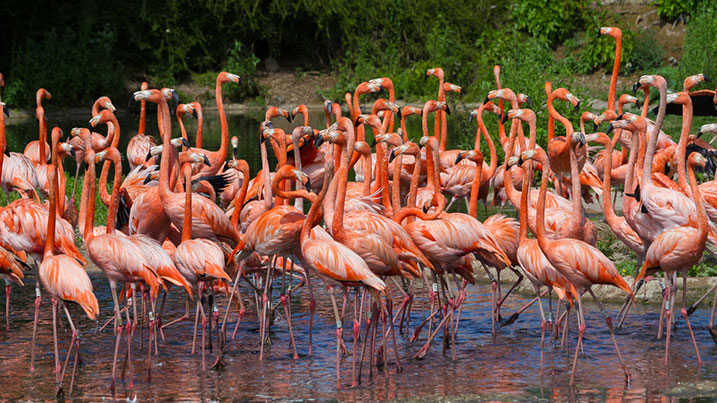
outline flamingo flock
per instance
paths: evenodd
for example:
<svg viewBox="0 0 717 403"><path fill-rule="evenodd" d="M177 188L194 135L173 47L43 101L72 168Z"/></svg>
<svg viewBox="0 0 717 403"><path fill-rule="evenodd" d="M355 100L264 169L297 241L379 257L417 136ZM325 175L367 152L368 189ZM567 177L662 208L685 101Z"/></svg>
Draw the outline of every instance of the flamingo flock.
<svg viewBox="0 0 717 403"><path fill-rule="evenodd" d="M44 295L52 304L56 391L62 392L73 349L70 395L74 384L81 339L68 308L73 301L91 321L102 317L85 265L96 264L110 283L114 313L106 316L104 329L115 336L111 389L116 390L117 364L124 352L128 389L133 388L132 350L146 348L147 360L158 354L167 327L190 318L192 303L195 307L191 354L195 354L199 327L202 368L207 369L206 347L217 353L211 367L223 367L225 344L232 342L246 312L245 301L254 301L259 323L259 360L263 360L275 312L285 316L294 360L302 349L313 355L314 285L326 285L336 326L336 388L348 385L341 373L343 355L351 354L351 386L360 385L366 356L370 378L380 367L387 377L403 368L396 340L401 334L423 343L413 358L426 357L435 338L442 337L444 354L450 347L453 358L467 286L476 282L476 270L485 270L492 284L491 331L495 335L537 301L541 317L541 374L545 337L567 340L569 311L576 311L578 333L570 375L573 384L586 328L583 299L587 293L602 313L627 381L631 381L629 357L622 356L612 319L593 291L595 284L611 285L624 291L627 299L616 320L621 327L640 285L661 273L665 283L657 338L665 334L665 365L670 361L669 346L676 319L677 274L683 274L681 315L691 336L697 362L702 361L688 316L714 289L689 306L686 295L687 272L700 261L708 244L717 242L717 181L697 182L694 170L704 169L713 149L698 137L705 133L717 133L717 124L704 125L696 136L691 134L692 96L717 96L713 90L690 91L708 78L701 74L686 78L682 92L669 94L663 76L643 75L632 89L646 93L640 115L623 111L624 104L642 105L634 95L616 95L622 33L618 27L603 27L599 33L616 39L615 62L608 92L607 109L599 115L586 112L580 116L580 131L554 107L556 102L569 102L578 113L582 102L568 90L545 83L549 119L547 144L537 144L537 118L529 97L500 85L500 66L495 67L496 87L469 116L478 123L473 150L447 150L448 92L461 93L461 87L445 81L443 68L430 68L425 76L438 78L438 97L419 106L397 106L390 77L367 80L345 96L347 115L338 102L325 101L326 128L310 128L305 104L290 110L270 106L257 132L231 135L222 101L222 86L240 83L240 77L223 71L216 79L216 104L221 126L219 150L202 149L202 106L197 102L176 105L176 116L183 137L172 139L170 105L178 102L177 92L169 88L151 89L147 82L131 98L140 104L139 127L123 154L117 147L122 133L111 99L102 96L94 103L89 128L51 129L49 144L43 102L52 100L48 90L38 89L36 111L40 136L20 153L7 151L4 120L10 109L0 102L0 162L4 195L17 192L20 198L0 208L0 272L6 279L6 325L9 329L10 283L22 286L26 270L35 271L34 322L30 371L34 371L38 317ZM620 275L614 263L597 248L597 226L583 214L583 200L599 199L608 227L637 257L638 272L632 285ZM309 341L294 339L291 298L299 291L309 295ZM505 319L500 309L524 277L532 284L537 298ZM678 143L661 130L668 104L682 105L683 123ZM236 150L240 141L259 143L262 169L253 177ZM85 164L78 211L73 187L67 198L64 159L75 159L75 178ZM63 309L73 334L63 365L58 349L58 310ZM478 200L486 205L492 189L491 205L513 204L518 218L498 214L478 220ZM170 293L186 300L186 315L166 323L162 313ZM156 104L160 144L145 133L147 102ZM484 121L484 111L498 118L498 140L506 158L500 164L493 138ZM361 111L360 96L386 89L390 99L376 99L369 114ZM426 293L428 305L419 323L410 324L417 293ZM94 226L97 192L109 211L105 226ZM304 119L290 134L274 126L272 119L296 120L301 113ZM650 89L660 92L656 121L647 119ZM199 120L193 147L182 120L187 114ZM622 213L614 211L612 184L624 186ZM422 118L422 136L407 132L406 119L412 115ZM508 268L519 278L504 292L500 274ZM708 330L716 344L715 293ZM237 313L233 333L228 337L227 324L235 306ZM466 212L448 212L449 207L465 202ZM86 254L75 244L75 229L80 234ZM122 178L122 157L129 163L130 173ZM279 164L269 166L269 145ZM591 157L590 143L605 148ZM483 140L487 143L489 162L480 151ZM111 166L114 172L110 194L107 190ZM435 115L433 134L428 123L431 112ZM595 132L586 133L585 122L592 122ZM107 135L93 131L104 124ZM102 163L99 184L95 165ZM560 301L553 310L553 290ZM344 331L348 325L351 352ZM541 181L533 188L537 170ZM249 289L254 299L241 295Z"/></svg>

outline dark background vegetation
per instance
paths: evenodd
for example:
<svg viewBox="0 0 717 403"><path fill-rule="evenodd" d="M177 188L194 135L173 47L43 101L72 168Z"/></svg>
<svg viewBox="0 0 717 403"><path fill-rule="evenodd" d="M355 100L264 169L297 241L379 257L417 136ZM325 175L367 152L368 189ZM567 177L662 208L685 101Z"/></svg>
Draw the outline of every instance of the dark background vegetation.
<svg viewBox="0 0 717 403"><path fill-rule="evenodd" d="M243 87L228 90L228 96L237 102L258 96L260 91L253 79L261 62L270 58L281 62L284 69L331 71L338 74L338 85L323 96L337 98L367 77L386 75L394 78L398 97L409 100L433 94L435 84L423 80L425 68L441 65L450 75L450 80L464 87L469 97L480 98L492 84L491 65L502 63L506 80L513 88L538 98L543 91L540 77L565 77L566 82L575 73L585 74L612 65L614 40L594 37L599 26L620 22L624 28L623 72L654 70L664 64L667 55L656 45L651 30L631 32L630 21L616 21L620 16L588 0L533 0L496 2L492 0L422 1L397 0L373 1L304 0L226 1L188 0L162 1L132 0L114 2L72 1L68 2L5 0L0 19L0 71L6 75L6 101L25 108L31 106L37 87L51 88L56 106L85 105L99 94L117 96L125 91L124 82L149 78L155 85L170 85L191 80L200 85L212 85L216 72L226 69L246 77ZM661 73L677 78L700 71L717 73L717 2L690 0L656 0L655 7L665 21L686 20L688 33L680 66ZM556 61L554 51L559 44L565 48L564 54Z"/></svg>

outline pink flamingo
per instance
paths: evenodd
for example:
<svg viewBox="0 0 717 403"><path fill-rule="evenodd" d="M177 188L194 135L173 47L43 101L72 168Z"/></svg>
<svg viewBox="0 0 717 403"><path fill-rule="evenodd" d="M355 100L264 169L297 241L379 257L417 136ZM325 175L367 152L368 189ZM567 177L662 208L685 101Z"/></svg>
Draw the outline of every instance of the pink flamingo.
<svg viewBox="0 0 717 403"><path fill-rule="evenodd" d="M140 114L138 131L136 135L131 138L128 143L126 153L129 164L131 170L138 166L153 166L156 162L156 158L145 159L148 153L150 148L155 146L156 142L152 136L145 134L146 122L146 101L140 101ZM150 87L146 81L141 83L141 90L146 90Z"/></svg>
<svg viewBox="0 0 717 403"><path fill-rule="evenodd" d="M47 142L47 129L44 108L42 105L42 100L45 99L50 100L52 96L45 88L39 88L36 93L36 117L39 123L39 140L34 140L27 144L24 151L24 155L31 161L34 166L39 165L42 158L46 164L49 157L47 150L49 146Z"/></svg>

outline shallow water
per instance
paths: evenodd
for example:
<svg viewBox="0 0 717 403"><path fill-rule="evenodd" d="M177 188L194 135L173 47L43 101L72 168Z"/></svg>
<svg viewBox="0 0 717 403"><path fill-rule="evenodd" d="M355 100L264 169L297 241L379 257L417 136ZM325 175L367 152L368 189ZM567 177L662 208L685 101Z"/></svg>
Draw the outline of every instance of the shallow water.
<svg viewBox="0 0 717 403"><path fill-rule="evenodd" d="M259 340L257 315L248 288L242 289L247 309L236 339L228 341L225 356L226 370L202 372L200 354L191 355L192 320L165 329L166 341L159 341L159 356L153 357L151 383L146 381L146 343L140 352L137 331L133 348L134 390L128 391L128 379L118 381L115 398L196 400L200 399L281 400L308 399L370 400L403 399L438 396L463 396L471 399L524 400L611 400L656 398L670 392L671 388L688 383L712 384L711 392L676 392L680 398L717 398L717 350L707 331L708 312L705 307L695 312L691 319L704 362L699 367L684 322L679 317L671 348L671 365L666 369L663 364L664 342L655 338L659 307L640 306L633 309L624 329L618 332L617 339L633 378L631 385L625 387L623 374L601 315L593 304L586 304L587 329L585 339L585 358L579 361L575 388L568 388L572 355L564 348L545 346L545 376L540 377L540 330L537 306L529 308L513 325L503 328L494 339L490 333L490 285L469 287L456 347L457 362L442 354L439 337L423 361L411 358L425 339L425 330L420 341L410 345L406 336L399 335L398 344L404 371L396 375L392 353L389 357L390 380L381 369L370 383L366 365L362 384L359 388L335 390L335 326L330 301L323 286L315 286L318 290L317 312L314 331L314 356L308 358L308 292L303 288L292 298L293 322L300 359L292 360L287 326L283 317L277 315L272 330L272 342L262 363L258 360ZM51 306L44 298L41 309L35 374L29 372L33 309L32 274L24 288L14 286L11 300L10 331L0 330L0 372L5 380L0 391L0 399L51 399L54 394ZM112 398L109 388L114 341L112 330L98 331L98 326L111 316L111 297L108 285L100 272L91 274L102 315L97 323L89 321L77 306L69 307L81 334L81 365L78 369L73 398L93 401ZM168 300L165 323L185 312L181 293L174 292ZM59 321L60 356L64 359L71 335L64 314ZM504 304L503 314L508 315L528 300L517 295ZM342 363L342 383L347 387L351 381L351 356L345 356ZM421 320L423 296L417 299L411 322L413 327ZM576 341L574 319L569 340L571 353ZM231 314L228 326L229 334L234 327L237 314ZM346 344L350 351L352 336L348 327L345 333ZM125 356L126 344L123 338L119 357ZM608 305L608 310L614 315L619 307ZM207 351L208 366L215 356ZM65 384L69 388L69 369ZM401 300L395 295L396 307ZM220 305L227 303L222 296Z"/></svg>

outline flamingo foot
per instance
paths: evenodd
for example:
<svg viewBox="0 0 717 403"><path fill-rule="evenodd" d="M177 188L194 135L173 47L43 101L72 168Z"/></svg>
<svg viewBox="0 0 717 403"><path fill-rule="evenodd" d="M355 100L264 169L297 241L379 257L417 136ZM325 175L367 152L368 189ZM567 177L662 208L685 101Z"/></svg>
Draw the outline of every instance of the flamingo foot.
<svg viewBox="0 0 717 403"><path fill-rule="evenodd" d="M519 316L518 312L516 312L509 316L508 318L501 321L500 322L500 326L507 326L512 324L516 321Z"/></svg>
<svg viewBox="0 0 717 403"><path fill-rule="evenodd" d="M709 326L708 330L715 344L716 346L717 344L717 332L714 328L710 327Z"/></svg>

